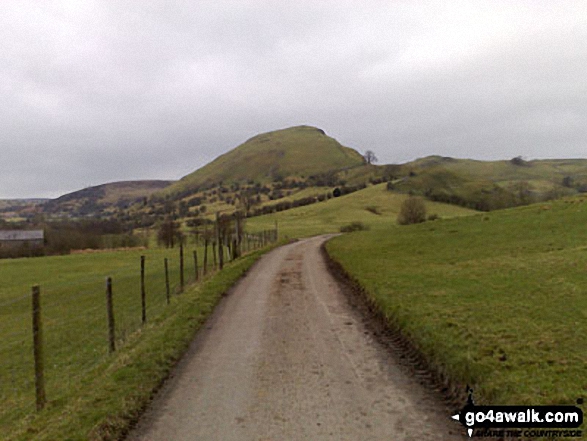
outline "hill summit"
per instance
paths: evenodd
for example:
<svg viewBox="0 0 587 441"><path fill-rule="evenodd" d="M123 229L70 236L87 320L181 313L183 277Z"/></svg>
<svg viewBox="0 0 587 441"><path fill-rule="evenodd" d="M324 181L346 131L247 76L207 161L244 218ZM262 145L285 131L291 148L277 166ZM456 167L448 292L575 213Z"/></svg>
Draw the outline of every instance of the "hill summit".
<svg viewBox="0 0 587 441"><path fill-rule="evenodd" d="M326 135L324 131L318 128L309 126L298 126L265 133L255 136L196 171L184 177L176 183L165 189L165 193L171 194L188 193L217 185L238 182L270 182L293 177L306 177L359 166L365 164L361 154L350 148L342 146L338 141Z"/></svg>

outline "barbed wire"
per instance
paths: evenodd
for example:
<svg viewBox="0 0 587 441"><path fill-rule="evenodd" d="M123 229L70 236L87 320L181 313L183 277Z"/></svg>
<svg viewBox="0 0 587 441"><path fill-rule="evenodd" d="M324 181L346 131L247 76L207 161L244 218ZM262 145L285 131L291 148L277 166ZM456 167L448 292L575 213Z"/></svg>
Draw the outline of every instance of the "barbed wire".
<svg viewBox="0 0 587 441"><path fill-rule="evenodd" d="M82 322L89 324L92 322L100 320L104 318L97 315L92 317L93 316L88 315L88 312L94 312L99 310L104 312L104 317L106 317L106 307L97 306L85 311L83 315L79 315L78 317L68 317L67 319L45 318L43 323L44 331L48 332L51 330L61 329L66 326L68 326Z"/></svg>
<svg viewBox="0 0 587 441"><path fill-rule="evenodd" d="M30 294L26 294L4 302L2 303L0 303L0 308L14 304L25 299L30 299L31 297L31 295Z"/></svg>
<svg viewBox="0 0 587 441"><path fill-rule="evenodd" d="M91 275L69 280L71 274L65 272L61 280L49 279L41 280L41 300L46 352L46 374L51 378L56 370L60 373L60 378L66 377L66 386L59 387L53 399L58 399L64 390L77 387L93 368L109 358L106 304L105 298L106 278L112 276L114 285L115 331L118 351L124 347L126 341L142 328L140 288L140 267L137 259L108 270L103 268ZM0 331L0 377L12 379L8 392L10 396L31 396L34 392L34 379L31 373L34 362L32 354L33 342L30 324L30 309L3 317L2 327L10 332L4 333ZM179 291L180 258L174 253L147 255L145 270L147 321L154 320L164 312L167 302L163 259L168 258L169 267L170 293L174 298ZM208 251L207 276L203 276L204 245L195 247L198 253L199 284L218 271L213 262L210 246ZM193 259L190 252L184 248L186 280L186 288L195 284ZM30 299L32 294L26 293L0 302L0 308L7 308ZM70 346L65 350L52 351L56 344ZM4 297L8 291L15 292L16 288L4 289ZM63 307L64 314L55 314ZM6 388L2 385L0 396Z"/></svg>
<svg viewBox="0 0 587 441"><path fill-rule="evenodd" d="M110 277L114 278L111 274L118 275L124 274L124 278L118 279L118 283L129 283L133 279L137 279L141 276L137 274L127 274L128 268L122 268L117 271L111 272L104 272L104 274L110 274L110 276L94 276L73 281L66 283L49 283L41 285L42 291L42 300L45 307L58 306L72 300L87 297L97 297L101 295L98 286L105 287L105 283L106 277ZM151 271L146 274L146 279L151 283L159 282L163 285L161 281L164 276L163 264L161 267L154 272ZM12 305L30 298L31 294L25 294L13 299L0 303L0 307L4 307ZM179 274L179 268L172 265L169 269L169 276L177 278ZM63 292L64 288L72 287L76 285L77 291L69 293ZM187 284L194 283L195 277L188 275ZM82 286L87 286L93 285L92 289L88 290L83 289ZM173 291L177 290L178 283L173 284ZM194 268L189 268L189 263L187 271L194 270ZM55 300L56 296L60 299L56 302ZM200 265L199 270L203 269Z"/></svg>
<svg viewBox="0 0 587 441"><path fill-rule="evenodd" d="M89 277L79 278L79 277L69 282L57 282L53 279L47 280L38 280L30 285L31 286L35 285L46 286L51 285L54 289L63 288L89 283L97 283L101 279L108 277L113 277L122 274L129 277L139 277L139 268L138 264L129 262L128 264L123 265L116 269L106 270L100 270L99 274L94 274ZM176 259L166 255L156 256L161 259L161 263L166 256L169 262L170 263ZM13 302L13 300L8 301L0 304L0 307ZM146 262L151 261L151 259L147 259ZM150 256L147 253L147 257L154 257ZM145 267L147 271L149 266ZM130 271L134 271L134 273L130 273Z"/></svg>
<svg viewBox="0 0 587 441"><path fill-rule="evenodd" d="M32 332L30 337L24 335L19 339L12 341L4 341L0 347L0 354L2 354L0 360L4 362L10 362L9 357L4 355L10 353L11 357L15 355L15 353L26 353L27 351L21 349L32 349ZM31 359L32 361L32 354Z"/></svg>

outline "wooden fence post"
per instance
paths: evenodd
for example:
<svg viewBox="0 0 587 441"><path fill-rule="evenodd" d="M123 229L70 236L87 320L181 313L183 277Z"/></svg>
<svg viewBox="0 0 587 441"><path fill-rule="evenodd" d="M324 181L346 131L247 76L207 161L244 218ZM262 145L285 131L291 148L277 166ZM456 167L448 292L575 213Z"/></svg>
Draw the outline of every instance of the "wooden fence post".
<svg viewBox="0 0 587 441"><path fill-rule="evenodd" d="M219 212L216 212L216 235L218 250L218 259L219 269L222 270L223 268L224 259L223 252L223 238L221 237L220 224L220 219Z"/></svg>
<svg viewBox="0 0 587 441"><path fill-rule="evenodd" d="M240 215L238 211L237 211L235 215L235 230L236 237L233 255L235 259L236 258L240 257L241 253L241 242L240 221Z"/></svg>
<svg viewBox="0 0 587 441"><path fill-rule="evenodd" d="M223 254L224 252L222 241L222 239L218 240L218 258L219 270L223 270L224 258Z"/></svg>
<svg viewBox="0 0 587 441"><path fill-rule="evenodd" d="M46 403L46 399L44 377L44 365L43 342L42 322L41 315L40 292L40 287L36 285L32 287L32 314L33 336L33 343L34 363L35 377L36 407L37 411L41 411L44 407Z"/></svg>
<svg viewBox="0 0 587 441"><path fill-rule="evenodd" d="M108 328L109 342L109 353L113 353L116 349L115 344L115 330L114 311L113 302L112 281L112 277L106 277L106 289L107 311Z"/></svg>
<svg viewBox="0 0 587 441"><path fill-rule="evenodd" d="M194 259L195 277L195 281L198 281L199 277L198 267L197 250L194 250L193 253Z"/></svg>
<svg viewBox="0 0 587 441"><path fill-rule="evenodd" d="M180 291L183 292L184 288L184 258L183 245L180 241Z"/></svg>
<svg viewBox="0 0 587 441"><path fill-rule="evenodd" d="M168 263L168 259L164 258L165 281L166 289L166 296L167 304L171 303L170 302L170 287L169 276Z"/></svg>
<svg viewBox="0 0 587 441"><path fill-rule="evenodd" d="M146 303L145 280L145 257L144 254L141 258L141 295L142 317L142 323L145 324L147 319L146 316Z"/></svg>
<svg viewBox="0 0 587 441"><path fill-rule="evenodd" d="M207 272L208 252L208 238L205 238L204 245L204 252L203 271L203 276L205 276Z"/></svg>

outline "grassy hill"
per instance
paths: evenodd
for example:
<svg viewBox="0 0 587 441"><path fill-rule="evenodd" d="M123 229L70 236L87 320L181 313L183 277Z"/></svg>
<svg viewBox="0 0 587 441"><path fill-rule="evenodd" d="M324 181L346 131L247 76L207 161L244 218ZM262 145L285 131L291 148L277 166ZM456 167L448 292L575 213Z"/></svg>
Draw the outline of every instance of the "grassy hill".
<svg viewBox="0 0 587 441"><path fill-rule="evenodd" d="M407 196L386 190L386 184L377 184L347 195L310 205L262 216L247 219L247 228L252 231L257 231L272 228L277 220L281 235L291 237L303 237L319 234L340 232L340 228L353 222L361 222L368 228L376 230L394 228L401 205ZM440 218L476 214L474 210L448 204L426 201L427 210L429 214L437 214Z"/></svg>
<svg viewBox="0 0 587 441"><path fill-rule="evenodd" d="M587 299L585 295L587 256L587 196L576 197L494 212L407 226L353 233L333 239L328 245L329 252L366 290L381 310L420 349L435 368L463 386L469 384L474 388L478 404L572 404L587 393L585 370L587 363Z"/></svg>
<svg viewBox="0 0 587 441"><path fill-rule="evenodd" d="M229 152L220 156L209 164L184 177L179 181L164 190L164 194L193 193L199 189L237 182L246 182L251 181L265 183L293 177L306 178L310 176L363 165L363 157L353 149L343 146L334 139L328 136L320 129L307 126L299 126L257 135Z"/></svg>
<svg viewBox="0 0 587 441"><path fill-rule="evenodd" d="M440 168L458 175L473 176L477 179L491 181L502 185L521 180L527 181L537 186L549 187L553 184L561 185L564 178L569 176L574 178L575 183L587 183L587 159L550 159L525 161L519 158L509 160L489 161L483 161L468 159L459 159L436 156L430 156L406 164L406 166L422 170Z"/></svg>
<svg viewBox="0 0 587 441"><path fill-rule="evenodd" d="M198 223L203 218L214 219L216 212L227 214L237 210L255 214L269 211L261 208L289 201L295 206L303 198L319 197L329 194L337 187L361 187L368 183L375 184L388 182L389 188L399 194L413 193L423 196L432 201L457 205L476 210L488 211L559 198L587 191L587 159L534 160L526 161L521 158L498 161L483 161L436 156L425 157L403 164L374 165L366 163L361 154L341 144L318 128L307 126L298 126L257 135L201 168L175 182L165 181L146 181L113 183L89 188L63 196L44 204L43 211L48 214L78 218L89 217L114 218L134 228L152 226L169 216ZM0 203L0 214L7 218L34 219L37 209L28 207L11 211L3 208Z"/></svg>
<svg viewBox="0 0 587 441"><path fill-rule="evenodd" d="M587 184L587 159L550 159L525 161L519 158L507 160L487 161L468 159L462 159L434 156L430 156L407 163L402 166L405 170L414 171L424 174L434 174L443 171L467 180L473 180L483 182L491 182L506 188L517 182L524 181L529 183L530 187L538 191L545 191L555 188L563 187L564 178L571 178L566 187L578 189Z"/></svg>
<svg viewBox="0 0 587 441"><path fill-rule="evenodd" d="M430 156L400 165L399 179L393 183L395 190L405 192L410 191L423 195L433 200L457 204L486 211L504 208L567 196L587 191L587 159L534 160L526 161L518 157L510 160L492 161L483 161L435 156Z"/></svg>

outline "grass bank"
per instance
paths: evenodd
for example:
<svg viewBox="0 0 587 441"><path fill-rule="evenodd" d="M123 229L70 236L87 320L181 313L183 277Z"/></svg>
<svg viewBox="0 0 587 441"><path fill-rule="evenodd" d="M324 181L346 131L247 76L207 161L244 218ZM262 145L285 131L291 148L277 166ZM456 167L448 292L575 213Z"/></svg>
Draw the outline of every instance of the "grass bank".
<svg viewBox="0 0 587 441"><path fill-rule="evenodd" d="M574 404L578 398L587 396L587 237L587 197L570 199L497 212L431 222L381 231L358 232L335 238L327 244L327 251L366 291L389 320L400 326L402 330L437 369L458 383L473 385L478 404Z"/></svg>
<svg viewBox="0 0 587 441"><path fill-rule="evenodd" d="M386 183L369 186L362 190L336 198L306 206L295 208L280 212L247 219L247 227L254 231L273 228L277 220L280 235L297 238L329 233L338 233L341 227L356 222L361 222L368 228L375 230L385 230L396 225L397 215L403 202L407 195L386 191ZM453 205L441 203L426 201L427 212L442 217L464 216L476 213L476 211Z"/></svg>

